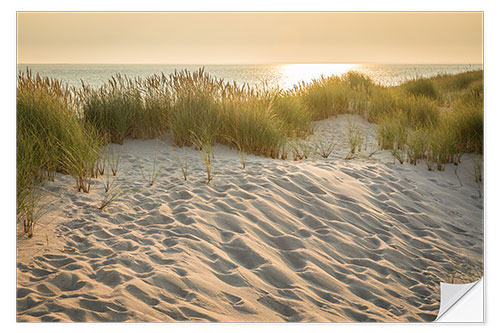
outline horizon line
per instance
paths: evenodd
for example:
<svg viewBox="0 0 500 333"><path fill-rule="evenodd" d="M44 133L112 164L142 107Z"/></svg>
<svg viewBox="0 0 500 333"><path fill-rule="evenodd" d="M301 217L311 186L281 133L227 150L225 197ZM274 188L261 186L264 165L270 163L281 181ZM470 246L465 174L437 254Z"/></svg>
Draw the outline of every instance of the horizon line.
<svg viewBox="0 0 500 333"><path fill-rule="evenodd" d="M21 63L16 63L17 66L22 65L186 65L191 66L230 65L368 65L366 64L375 65L484 65L484 63L454 62L441 62L443 63L435 62L390 62L386 63L382 62L292 62L272 63L274 62L266 63L148 63L120 62L110 63L104 62L102 63L94 62L23 62Z"/></svg>

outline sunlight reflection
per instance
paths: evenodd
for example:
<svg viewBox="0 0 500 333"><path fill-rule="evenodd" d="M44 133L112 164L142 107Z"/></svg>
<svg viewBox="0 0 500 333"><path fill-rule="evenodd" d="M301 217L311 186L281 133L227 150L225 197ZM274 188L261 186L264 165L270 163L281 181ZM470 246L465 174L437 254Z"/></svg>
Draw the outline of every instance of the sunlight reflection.
<svg viewBox="0 0 500 333"><path fill-rule="evenodd" d="M282 74L282 86L290 87L302 81L309 82L322 76L341 75L351 70L355 69L358 66L354 64L289 64L280 66L280 71Z"/></svg>

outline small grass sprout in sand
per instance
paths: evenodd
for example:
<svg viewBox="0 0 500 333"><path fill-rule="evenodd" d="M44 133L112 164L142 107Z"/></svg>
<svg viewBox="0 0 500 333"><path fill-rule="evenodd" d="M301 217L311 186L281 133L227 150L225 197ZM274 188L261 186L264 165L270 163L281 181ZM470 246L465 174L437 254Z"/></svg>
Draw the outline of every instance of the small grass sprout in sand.
<svg viewBox="0 0 500 333"><path fill-rule="evenodd" d="M315 153L313 145L308 141L306 140L301 140L300 145L301 150L304 157L306 159L310 158L312 156L314 159L314 153Z"/></svg>
<svg viewBox="0 0 500 333"><path fill-rule="evenodd" d="M226 136L229 142L233 142L239 152L240 160L242 165L242 169L245 169L246 165L246 154L243 146L239 141L235 139L230 136Z"/></svg>
<svg viewBox="0 0 500 333"><path fill-rule="evenodd" d="M187 157L186 156L183 150L183 157L184 165L181 161L175 150L171 149L172 152L182 172L184 180L187 181L188 169Z"/></svg>
<svg viewBox="0 0 500 333"><path fill-rule="evenodd" d="M192 136L192 140L197 148L200 152L203 162L206 167L207 179L205 183L208 185L213 178L212 169L212 162L213 152L211 148L213 140L213 136L206 131L202 131L202 135L198 135L191 131Z"/></svg>
<svg viewBox="0 0 500 333"><path fill-rule="evenodd" d="M330 137L326 142L320 139L315 142L315 148L317 153L323 158L327 158L331 155L334 150L336 146L335 138L334 137Z"/></svg>
<svg viewBox="0 0 500 333"><path fill-rule="evenodd" d="M288 147L290 148L290 152L292 153L292 158L295 162L296 161L303 159L304 157L301 152L301 151L297 142L292 141L288 143Z"/></svg>
<svg viewBox="0 0 500 333"><path fill-rule="evenodd" d="M343 159L348 160L353 159L357 153L361 152L362 142L363 144L363 139L359 128L353 123L349 120L348 123L348 127L349 147L349 151L345 158Z"/></svg>
<svg viewBox="0 0 500 333"><path fill-rule="evenodd" d="M375 154L378 152L379 152L378 145L377 143L373 143L368 146L368 136L366 139L365 151L368 153L367 156L369 158L370 158Z"/></svg>
<svg viewBox="0 0 500 333"><path fill-rule="evenodd" d="M98 176L100 176L104 175L106 166L106 163L108 159L107 149L105 149L104 152L99 152L97 157L95 159L94 164L92 167L91 174L92 178L98 178ZM98 152L101 149L97 148Z"/></svg>
<svg viewBox="0 0 500 333"><path fill-rule="evenodd" d="M156 146L154 153L153 164L152 162L151 170L146 173L148 174L145 174L143 165L142 164L139 158L136 156L142 176L144 180L147 180L149 186L153 186L156 181L157 180L162 169L163 168L158 165L158 147Z"/></svg>
<svg viewBox="0 0 500 333"><path fill-rule="evenodd" d="M96 178L100 175L104 175L105 171L106 161L106 157L104 156L99 156L101 157L97 158L93 169L93 174L94 178Z"/></svg>
<svg viewBox="0 0 500 333"><path fill-rule="evenodd" d="M108 159L109 163L113 176L115 176L117 175L120 159L121 152L121 148L117 151L112 148L111 149L109 144L106 148L111 150L110 152L109 150Z"/></svg>
<svg viewBox="0 0 500 333"><path fill-rule="evenodd" d="M295 138L295 140L291 141L289 144L291 151L293 155L293 160L296 161L309 158L311 154L313 151L312 147L306 140L298 139L300 138Z"/></svg>
<svg viewBox="0 0 500 333"><path fill-rule="evenodd" d="M109 187L109 185L104 187L105 192L103 197L101 201L98 206L99 209L102 210L117 199L117 198L123 194L123 192L121 189L119 185L115 184L116 177L111 184Z"/></svg>
<svg viewBox="0 0 500 333"><path fill-rule="evenodd" d="M377 142L371 142L370 137L370 129L367 129L364 133L364 138L362 138L362 144L359 146L358 151L360 157L362 157L371 158L375 153L379 152L379 146Z"/></svg>
<svg viewBox="0 0 500 333"><path fill-rule="evenodd" d="M405 160L405 150L401 149L400 150L396 144L395 143L393 147L391 150L391 154L394 158L394 163L395 163L397 159L400 163L401 164L403 164Z"/></svg>
<svg viewBox="0 0 500 333"><path fill-rule="evenodd" d="M105 193L109 193L108 192L111 188L112 187L115 180L116 179L111 180L111 176L110 172L108 168L107 167L104 176L105 178L103 184L105 192Z"/></svg>

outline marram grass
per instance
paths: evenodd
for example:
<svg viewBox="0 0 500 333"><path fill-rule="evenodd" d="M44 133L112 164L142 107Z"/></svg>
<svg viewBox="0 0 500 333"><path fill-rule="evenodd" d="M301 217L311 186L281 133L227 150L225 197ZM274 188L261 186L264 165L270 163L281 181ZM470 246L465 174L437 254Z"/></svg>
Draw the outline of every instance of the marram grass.
<svg viewBox="0 0 500 333"><path fill-rule="evenodd" d="M24 224L33 217L33 207L32 198L38 198L34 193L37 183L52 180L56 172L63 172L74 176L79 190L88 190L88 182L98 154L97 149L99 142L98 137L93 129L85 125L78 116L77 107L73 94L68 87L64 87L59 81L50 79L43 79L38 76L33 76L28 70L27 74L18 75L17 96L16 100L17 111L17 219ZM28 230L27 234L32 236L32 230Z"/></svg>
<svg viewBox="0 0 500 333"><path fill-rule="evenodd" d="M305 147L299 149L293 144L311 133L311 122L342 114L357 114L378 125L379 147L392 151L397 159L415 164L423 159L430 169L443 169L446 163L458 163L462 154L466 152L483 153L483 71L473 71L452 75L441 75L431 78L418 78L396 87L382 87L365 76L351 71L341 76L323 77L310 83L303 82L288 90L229 83L213 77L202 69L193 72L185 71L150 76L144 79L130 78L117 74L101 87L94 88L84 84L80 88L64 86L59 80L32 74L29 70L17 77L17 218L21 223L33 219L33 208L40 196L35 191L38 183L53 180L57 172L74 175L77 190L90 192L91 178L101 175L103 167L99 153L99 146L115 143L122 144L126 138L147 139L160 138L168 131L177 146L199 146L207 168L207 184L213 177L209 155L203 154L213 145L219 143L235 147L243 154L255 154L275 158L306 158ZM119 154L108 155L110 167L114 175L118 166ZM329 157L335 144L331 142L321 153Z"/></svg>

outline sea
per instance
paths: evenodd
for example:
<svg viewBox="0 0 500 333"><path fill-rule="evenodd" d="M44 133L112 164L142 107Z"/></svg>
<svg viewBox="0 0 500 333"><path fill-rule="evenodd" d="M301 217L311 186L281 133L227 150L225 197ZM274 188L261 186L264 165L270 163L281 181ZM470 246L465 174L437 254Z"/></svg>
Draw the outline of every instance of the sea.
<svg viewBox="0 0 500 333"><path fill-rule="evenodd" d="M17 71L24 71L28 68L34 73L59 79L68 84L80 88L82 79L87 85L98 87L105 83L114 75L119 73L132 78L138 77L143 78L153 74L168 73L183 70L195 71L203 67L205 72L225 81L254 86L266 85L270 87L279 87L283 89L289 89L301 82L307 83L325 76L341 75L349 71L355 71L369 76L374 82L386 86L398 85L408 80L417 78L434 76L440 74L452 74L484 68L481 64L301 64L239 65L174 65L152 64L17 64Z"/></svg>

